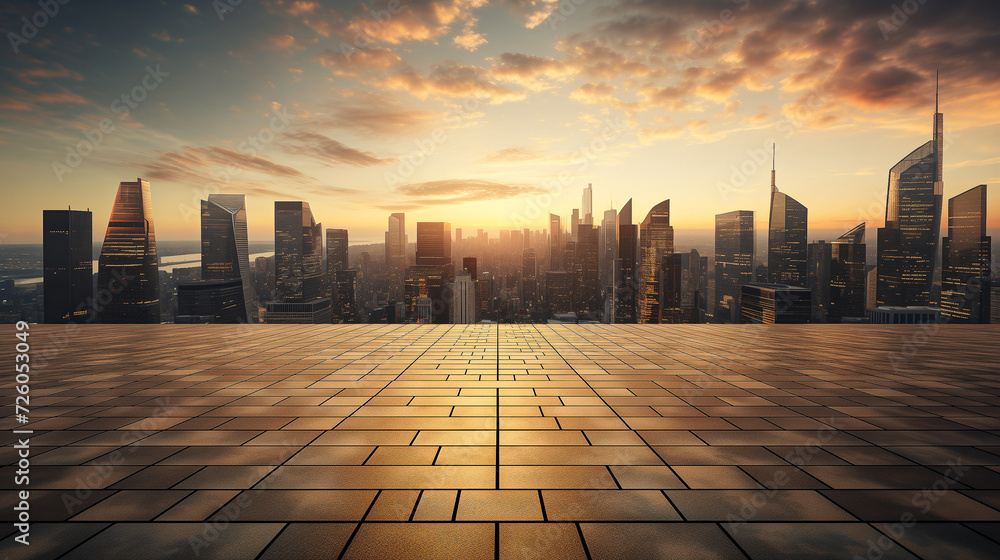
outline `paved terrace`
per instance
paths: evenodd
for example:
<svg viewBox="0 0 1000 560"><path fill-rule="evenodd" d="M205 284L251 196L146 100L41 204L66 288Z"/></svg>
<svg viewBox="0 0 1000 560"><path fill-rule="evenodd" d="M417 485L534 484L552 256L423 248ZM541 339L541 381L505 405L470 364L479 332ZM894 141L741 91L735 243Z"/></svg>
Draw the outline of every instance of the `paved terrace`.
<svg viewBox="0 0 1000 560"><path fill-rule="evenodd" d="M936 334L916 325L446 326L88 326L65 338L65 326L32 326L31 463L31 547L13 543L12 524L4 522L0 558L124 559L499 558L927 559L1000 558L1000 369L997 363L998 327L942 326ZM0 516L13 520L13 421L4 419ZM13 364L14 328L3 326L0 363ZM3 377L6 415L13 401L9 372Z"/></svg>

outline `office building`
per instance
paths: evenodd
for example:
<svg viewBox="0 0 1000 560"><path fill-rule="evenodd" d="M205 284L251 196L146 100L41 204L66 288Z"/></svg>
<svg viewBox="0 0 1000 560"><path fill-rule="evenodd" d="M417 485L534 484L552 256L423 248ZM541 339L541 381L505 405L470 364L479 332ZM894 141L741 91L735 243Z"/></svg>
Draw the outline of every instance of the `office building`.
<svg viewBox="0 0 1000 560"><path fill-rule="evenodd" d="M775 181L775 171L772 163L771 182L771 193L768 236L767 267L769 282L775 284L784 284L803 287L807 284L807 209L799 202L777 189Z"/></svg>
<svg viewBox="0 0 1000 560"><path fill-rule="evenodd" d="M45 323L77 323L92 322L97 318L92 315L94 294L93 267L92 212L68 210L43 210L43 319Z"/></svg>
<svg viewBox="0 0 1000 560"><path fill-rule="evenodd" d="M475 323L477 314L475 292L475 283L469 270L463 269L464 270L456 274L452 290L452 300L451 304L452 324L470 324Z"/></svg>
<svg viewBox="0 0 1000 560"><path fill-rule="evenodd" d="M265 323L307 323L316 322L329 323L332 319L332 299L324 296L322 272L323 236L321 224L316 223L308 203L299 201L276 201L275 206L275 300L266 303Z"/></svg>
<svg viewBox="0 0 1000 560"><path fill-rule="evenodd" d="M882 306L875 308L868 309L869 323L874 324L931 324L941 322L941 311L939 308L927 306Z"/></svg>
<svg viewBox="0 0 1000 560"><path fill-rule="evenodd" d="M615 299L613 322L618 323L636 323L638 318L638 291L639 271L637 266L639 243L639 237L638 226L632 224L632 202L630 198L618 215L617 223L618 235L618 256L616 260L614 283Z"/></svg>
<svg viewBox="0 0 1000 560"><path fill-rule="evenodd" d="M660 280L661 265L663 256L674 252L674 232L670 224L669 199L659 203L652 208L640 225L639 230L640 253L639 306L638 323L661 323Z"/></svg>
<svg viewBox="0 0 1000 560"><path fill-rule="evenodd" d="M526 309L534 310L538 305L537 262L535 249L530 247L522 250L521 277L521 299Z"/></svg>
<svg viewBox="0 0 1000 560"><path fill-rule="evenodd" d="M589 184L583 191L582 200L582 225L594 225L593 216L593 193L592 184Z"/></svg>
<svg viewBox="0 0 1000 560"><path fill-rule="evenodd" d="M861 223L831 243L830 286L830 310L828 322L863 322L866 317L866 303L868 282L866 272L867 264L866 223Z"/></svg>
<svg viewBox="0 0 1000 560"><path fill-rule="evenodd" d="M100 313L100 322L105 323L160 323L159 275L151 199L150 184L140 178L133 182L120 182L99 259L96 301L103 309Z"/></svg>
<svg viewBox="0 0 1000 560"><path fill-rule="evenodd" d="M811 294L807 288L776 284L767 284L751 283L741 287L742 296L740 302L740 317L742 323L776 324L787 323L809 323L811 315Z"/></svg>
<svg viewBox="0 0 1000 560"><path fill-rule="evenodd" d="M604 211L603 219L601 223L600 232L599 265L600 271L599 280L601 289L606 290L610 288L614 285L614 265L617 254L617 212L614 208Z"/></svg>
<svg viewBox="0 0 1000 560"><path fill-rule="evenodd" d="M740 322L739 306L742 286L751 283L753 274L754 242L754 211L740 210L716 215L715 234L715 273L714 318L716 322Z"/></svg>
<svg viewBox="0 0 1000 560"><path fill-rule="evenodd" d="M661 258L660 287L658 291L660 295L660 323L701 323L701 301L704 296L702 288L704 282L702 260L697 250L692 249L689 253L677 253L663 254Z"/></svg>
<svg viewBox="0 0 1000 560"><path fill-rule="evenodd" d="M256 302L250 270L245 195L239 194L210 194L207 200L201 200L201 280L206 281L226 281L236 279L240 281L242 294L237 306L242 308L235 320L225 322L253 322L256 314ZM213 315L229 317L231 311L227 309L224 314L221 310ZM216 300L225 301L229 306L229 300L227 296Z"/></svg>
<svg viewBox="0 0 1000 560"><path fill-rule="evenodd" d="M561 223L559 215L549 214L549 271L562 270L562 255L563 247Z"/></svg>
<svg viewBox="0 0 1000 560"><path fill-rule="evenodd" d="M388 219L388 229L385 235L385 255L387 269L393 269L400 270L406 266L406 252L407 248L405 228L405 213L392 213Z"/></svg>
<svg viewBox="0 0 1000 560"><path fill-rule="evenodd" d="M939 242L943 189L943 116L935 107L932 139L914 150L893 167L889 173L884 227L878 229L877 246L877 263L878 271L876 302L878 306L906 307L930 305L932 301L935 266Z"/></svg>
<svg viewBox="0 0 1000 560"><path fill-rule="evenodd" d="M578 311L595 314L601 309L598 260L598 228L592 225L581 224L578 229L578 240L576 244L576 253L574 261L574 272L577 277L578 291L576 302Z"/></svg>
<svg viewBox="0 0 1000 560"><path fill-rule="evenodd" d="M948 200L948 236L943 239L942 284L941 310L943 315L949 322L966 323L991 323L991 237L986 234L987 185L980 185Z"/></svg>
<svg viewBox="0 0 1000 560"><path fill-rule="evenodd" d="M177 312L174 323L224 323L233 324L246 322L246 309L244 303L244 285L240 277L222 280L180 281L177 285Z"/></svg>

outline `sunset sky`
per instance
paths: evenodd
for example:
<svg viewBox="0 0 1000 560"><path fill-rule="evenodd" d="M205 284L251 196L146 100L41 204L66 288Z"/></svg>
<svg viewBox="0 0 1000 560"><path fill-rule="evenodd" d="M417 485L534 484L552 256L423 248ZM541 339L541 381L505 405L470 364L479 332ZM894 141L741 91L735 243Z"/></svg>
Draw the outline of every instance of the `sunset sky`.
<svg viewBox="0 0 1000 560"><path fill-rule="evenodd" d="M273 240L273 201L306 200L325 227L349 228L352 242L381 242L389 212L405 212L412 241L417 221L446 221L465 229L546 228L549 211L568 217L588 182L593 184L595 216L632 198L637 222L657 201L671 199L672 225L679 230L710 230L716 213L739 209L756 210L758 227L766 227L771 143L777 143L777 186L808 207L811 231L882 226L888 169L931 137L935 70L940 69L941 110L945 116L945 198L1000 179L1000 2L854 0L791 2L756 0L507 0L377 0L373 3L268 0L174 2L69 2L34 32L21 18L40 20L38 2L4 2L0 14L6 42L0 56L0 152L4 203L0 242L39 243L43 208L93 209L95 242L103 237L118 182L143 177L152 187L157 238L184 241L200 237L197 201L212 192L246 193L251 240ZM1000 192L991 192L988 226L1000 228Z"/></svg>

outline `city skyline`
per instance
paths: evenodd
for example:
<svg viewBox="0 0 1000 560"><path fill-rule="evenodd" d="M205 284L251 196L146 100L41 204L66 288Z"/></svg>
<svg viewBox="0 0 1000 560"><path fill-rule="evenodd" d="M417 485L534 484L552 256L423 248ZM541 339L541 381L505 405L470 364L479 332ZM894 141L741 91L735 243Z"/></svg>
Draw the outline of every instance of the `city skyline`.
<svg viewBox="0 0 1000 560"><path fill-rule="evenodd" d="M671 198L678 230L711 230L716 206L754 210L758 232L766 230L767 183L765 153L776 143L785 185L796 185L794 198L810 209L813 229L843 231L864 220L877 229L884 213L884 160L895 158L927 133L923 116L934 102L933 69L941 68L941 107L949 115L946 172L950 186L988 184L1000 179L1000 105L991 94L998 79L991 66L975 62L1000 49L989 24L998 7L984 1L921 5L901 26L890 5L818 2L798 5L729 0L713 3L586 2L567 15L551 2L482 5L445 1L437 11L424 2L401 3L402 10L375 21L371 13L389 10L386 2L331 7L317 3L246 3L224 13L190 4L123 8L112 19L69 3L49 27L2 55L9 86L0 105L0 159L15 190L11 204L22 211L6 219L4 243L38 243L40 210L58 207L88 208L88 198L107 199L121 176L141 176L162 187L153 195L161 240L196 240L197 201L212 193L246 194L250 241L271 237L269 201L308 197L317 216L351 232L356 243L378 243L385 212L407 212L413 221L447 220L460 227L460 217L492 231L538 226L549 212L565 216L580 205L579 190L593 184L593 214L622 205L624 187L639 210ZM12 30L34 5L26 2L0 12ZM989 230L1000 227L999 203L991 200ZM404 164L423 145L428 153L410 170ZM93 208L95 223L105 223L111 208ZM640 39L649 49L629 47L629 36ZM965 189L947 187L946 198Z"/></svg>

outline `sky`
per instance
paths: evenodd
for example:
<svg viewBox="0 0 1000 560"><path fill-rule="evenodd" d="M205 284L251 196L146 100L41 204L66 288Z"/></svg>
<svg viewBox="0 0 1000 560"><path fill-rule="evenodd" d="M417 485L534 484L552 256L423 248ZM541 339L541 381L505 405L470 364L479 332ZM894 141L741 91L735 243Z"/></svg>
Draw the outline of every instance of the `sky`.
<svg viewBox="0 0 1000 560"><path fill-rule="evenodd" d="M0 49L0 161L4 204L0 243L40 243L42 209L92 209L95 241L102 239L118 183L140 177L151 182L156 235L165 240L199 239L199 201L214 192L246 193L250 240L273 240L273 201L306 200L324 227L350 229L352 243L381 242L390 212L405 212L411 240L418 221L446 221L465 230L546 229L549 211L568 218L587 184L593 184L595 217L632 199L636 223L660 200L671 199L671 221L678 233L712 230L717 212L756 210L757 228L766 228L772 145L775 152L778 187L809 208L810 234L845 231L865 220L871 233L883 224L888 169L931 137L936 71L940 70L940 107L945 123L945 199L980 184L1000 184L1000 2L984 1L552 0L376 0L372 3L271 0L209 0L87 3L72 0L47 15L37 2L2 2L0 23L8 43ZM1000 198L993 194L989 204L989 228L1000 228Z"/></svg>

